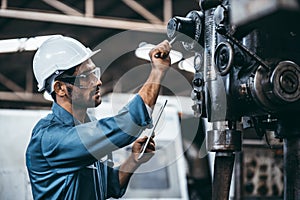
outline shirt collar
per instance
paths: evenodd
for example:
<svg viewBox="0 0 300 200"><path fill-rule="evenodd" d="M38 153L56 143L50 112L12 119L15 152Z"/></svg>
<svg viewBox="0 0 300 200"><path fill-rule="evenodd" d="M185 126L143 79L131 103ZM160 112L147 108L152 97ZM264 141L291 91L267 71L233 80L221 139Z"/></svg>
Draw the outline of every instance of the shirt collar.
<svg viewBox="0 0 300 200"><path fill-rule="evenodd" d="M58 104L55 101L52 106L52 110L54 115L61 120L64 124L69 125L76 125L81 124L81 122L75 118L74 118L72 114L71 114ZM95 119L92 115L91 113L87 113L87 114L89 121L94 121Z"/></svg>
<svg viewBox="0 0 300 200"><path fill-rule="evenodd" d="M73 125L78 124L78 120L74 118L71 114L58 104L55 101L52 106L52 110L54 115L62 122L67 125Z"/></svg>

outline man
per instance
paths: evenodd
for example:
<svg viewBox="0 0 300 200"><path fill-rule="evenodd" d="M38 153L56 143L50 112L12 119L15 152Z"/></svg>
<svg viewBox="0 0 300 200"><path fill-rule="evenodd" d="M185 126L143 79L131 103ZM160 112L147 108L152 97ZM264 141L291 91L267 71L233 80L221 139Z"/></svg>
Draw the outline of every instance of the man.
<svg viewBox="0 0 300 200"><path fill-rule="evenodd" d="M143 163L149 160L156 148L152 138L145 152L150 156L146 156L139 160L138 155L147 138L138 138L142 131L151 124L151 109L155 104L160 88L160 84L166 72L170 66L170 59L169 55L170 45L166 40L150 51L149 55L152 61L152 69L148 79L136 95L116 116L99 120L92 120L86 113L88 107L98 106L101 102L100 86L103 84L100 80L100 71L90 59L99 51L93 52L75 39L61 36L56 36L44 42L36 53L33 60L33 70L38 83L39 91L46 91L51 94L54 100L51 114L40 120L33 129L32 136L26 152L26 163L30 178L34 199L105 199L110 197L119 198L124 194L129 180L133 172ZM132 152L128 159L119 167L115 168L108 167L108 161L104 162L99 160L113 151L133 143Z"/></svg>

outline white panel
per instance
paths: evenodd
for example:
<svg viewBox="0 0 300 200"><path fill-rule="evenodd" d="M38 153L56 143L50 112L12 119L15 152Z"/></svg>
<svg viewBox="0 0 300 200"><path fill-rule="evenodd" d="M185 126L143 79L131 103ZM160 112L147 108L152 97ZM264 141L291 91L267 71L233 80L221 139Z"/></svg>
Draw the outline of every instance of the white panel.
<svg viewBox="0 0 300 200"><path fill-rule="evenodd" d="M0 200L31 200L32 198L30 185L25 163L25 153L28 142L31 135L31 131L35 124L40 118L48 113L48 111L36 111L14 110L0 110L0 125L1 129L0 134L0 161Z"/></svg>

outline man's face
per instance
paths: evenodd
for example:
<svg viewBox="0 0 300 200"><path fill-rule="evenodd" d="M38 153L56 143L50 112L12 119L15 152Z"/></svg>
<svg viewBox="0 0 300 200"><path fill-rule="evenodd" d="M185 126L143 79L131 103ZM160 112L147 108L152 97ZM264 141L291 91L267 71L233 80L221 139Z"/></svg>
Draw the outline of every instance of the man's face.
<svg viewBox="0 0 300 200"><path fill-rule="evenodd" d="M96 107L101 104L101 100L100 85L101 87L102 83L100 80L100 69L96 69L96 67L94 63L93 63L91 59L88 59L88 60L84 62L79 66L77 67L74 75L78 76L77 77L75 83L76 83L73 87L72 93L71 98L72 96L72 102L73 106L85 108L92 107Z"/></svg>

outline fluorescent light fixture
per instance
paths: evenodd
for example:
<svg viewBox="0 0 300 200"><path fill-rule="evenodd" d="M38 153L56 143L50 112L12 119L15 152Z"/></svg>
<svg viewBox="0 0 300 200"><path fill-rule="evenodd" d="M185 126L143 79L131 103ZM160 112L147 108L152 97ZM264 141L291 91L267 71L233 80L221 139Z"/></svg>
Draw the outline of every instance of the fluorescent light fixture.
<svg viewBox="0 0 300 200"><path fill-rule="evenodd" d="M56 35L48 35L44 36L40 36L28 38L22 38L12 39L0 40L0 53L9 53L27 51L33 51L38 49L42 43L51 37Z"/></svg>
<svg viewBox="0 0 300 200"><path fill-rule="evenodd" d="M146 60L150 61L149 53L151 49L155 47L155 45L144 42L143 41L135 51L136 58L137 57ZM171 60L171 64L173 64L179 62L182 58L183 57L182 53L174 50L171 50L169 55L170 55Z"/></svg>
<svg viewBox="0 0 300 200"><path fill-rule="evenodd" d="M191 57L186 59L179 62L178 64L178 68L182 70L189 71L187 72L195 73L194 62L195 56L193 56Z"/></svg>

